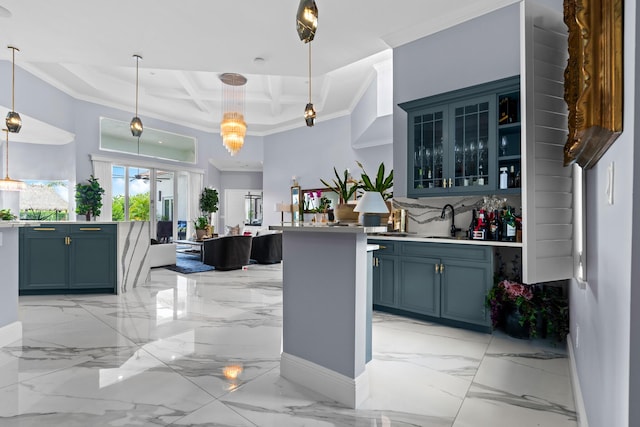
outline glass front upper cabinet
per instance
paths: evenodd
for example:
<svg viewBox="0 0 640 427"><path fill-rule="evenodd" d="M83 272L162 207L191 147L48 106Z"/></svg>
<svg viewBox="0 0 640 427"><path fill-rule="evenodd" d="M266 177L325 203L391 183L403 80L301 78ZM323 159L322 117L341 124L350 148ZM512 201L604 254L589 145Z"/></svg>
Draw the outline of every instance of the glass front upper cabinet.
<svg viewBox="0 0 640 427"><path fill-rule="evenodd" d="M407 197L414 197L454 193L465 194L484 193L498 191L498 158L502 167L507 159L502 152L498 157L499 136L513 140L513 150L518 149L518 155L507 158L516 165L515 169L519 170L519 147L514 146L520 144L519 125L510 125L509 130L501 130L499 135L499 118L498 101L507 92L512 99L519 91L519 76L502 80L400 104L408 114L408 156L407 160L408 180Z"/></svg>

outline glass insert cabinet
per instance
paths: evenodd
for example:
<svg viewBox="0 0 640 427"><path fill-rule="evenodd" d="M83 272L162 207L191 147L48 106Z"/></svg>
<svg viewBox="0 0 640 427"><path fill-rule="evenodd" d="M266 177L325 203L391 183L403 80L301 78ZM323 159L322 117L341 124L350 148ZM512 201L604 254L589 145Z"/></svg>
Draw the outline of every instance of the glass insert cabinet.
<svg viewBox="0 0 640 427"><path fill-rule="evenodd" d="M519 76L399 104L408 114L408 197L415 197L438 194L453 193L467 194L493 192L515 192L515 176L520 169ZM512 186L502 188L499 181L501 169L506 167Z"/></svg>

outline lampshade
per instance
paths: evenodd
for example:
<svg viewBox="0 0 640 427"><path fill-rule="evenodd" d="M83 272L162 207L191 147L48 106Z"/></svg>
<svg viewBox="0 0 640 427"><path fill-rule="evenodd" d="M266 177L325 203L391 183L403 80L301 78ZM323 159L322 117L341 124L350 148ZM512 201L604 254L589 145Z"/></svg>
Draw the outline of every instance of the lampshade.
<svg viewBox="0 0 640 427"><path fill-rule="evenodd" d="M222 105L223 117L220 126L220 130L224 146L233 157L243 146L247 128L244 118L245 85L248 80L243 76L236 73L223 73L219 77L223 84L222 97Z"/></svg>
<svg viewBox="0 0 640 427"><path fill-rule="evenodd" d="M373 227L381 225L381 219L379 214L389 212L388 208L379 192L365 192L358 202L353 211L361 213L359 221L364 227Z"/></svg>
<svg viewBox="0 0 640 427"><path fill-rule="evenodd" d="M276 203L275 207L275 211L278 212L291 212L291 204L285 203Z"/></svg>
<svg viewBox="0 0 640 427"><path fill-rule="evenodd" d="M363 195L359 200L354 210L355 212L366 213L389 213L389 209L384 200L379 192L373 192L369 191L364 193Z"/></svg>
<svg viewBox="0 0 640 427"><path fill-rule="evenodd" d="M311 42L314 38L318 22L318 9L314 0L301 0L298 9L296 16L296 22L297 32L301 40L305 43Z"/></svg>
<svg viewBox="0 0 640 427"><path fill-rule="evenodd" d="M138 99L139 67L139 62L142 58L140 55L134 54L133 57L136 58L136 70L135 103L135 115L130 124L130 129L134 137L140 137L143 132L143 125L141 120L138 116Z"/></svg>
<svg viewBox="0 0 640 427"><path fill-rule="evenodd" d="M11 179L8 172L9 164L9 141L8 137L9 131L8 129L3 129L6 135L6 140L5 144L6 152L5 158L6 162L5 167L5 178L0 179L0 191L20 191L26 189L26 184L21 181Z"/></svg>
<svg viewBox="0 0 640 427"><path fill-rule="evenodd" d="M8 132L17 133L20 131L22 124L21 118L19 114L15 110L15 51L20 49L12 46L7 47L12 50L12 110L8 112L7 116L5 121Z"/></svg>

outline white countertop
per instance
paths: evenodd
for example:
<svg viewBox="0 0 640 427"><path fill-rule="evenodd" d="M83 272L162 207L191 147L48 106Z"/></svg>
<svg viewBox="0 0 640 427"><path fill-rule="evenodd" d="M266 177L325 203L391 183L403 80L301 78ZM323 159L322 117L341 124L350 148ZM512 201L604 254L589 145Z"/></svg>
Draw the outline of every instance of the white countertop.
<svg viewBox="0 0 640 427"><path fill-rule="evenodd" d="M22 227L26 225L24 222L18 221L0 221L0 228L13 228Z"/></svg>
<svg viewBox="0 0 640 427"><path fill-rule="evenodd" d="M498 246L503 247L516 247L521 248L524 244L521 242L492 241L484 240L453 239L451 238L437 238L410 234L405 236L381 235L372 235L367 236L371 239L382 240L415 242L436 243L466 245Z"/></svg>
<svg viewBox="0 0 640 427"><path fill-rule="evenodd" d="M314 225L301 225L297 226L285 225L283 226L270 226L269 229L287 232L292 232L335 233L341 233L358 234L362 233L366 234L373 233L379 233L387 231L387 227L385 226L374 227L352 226L346 226Z"/></svg>

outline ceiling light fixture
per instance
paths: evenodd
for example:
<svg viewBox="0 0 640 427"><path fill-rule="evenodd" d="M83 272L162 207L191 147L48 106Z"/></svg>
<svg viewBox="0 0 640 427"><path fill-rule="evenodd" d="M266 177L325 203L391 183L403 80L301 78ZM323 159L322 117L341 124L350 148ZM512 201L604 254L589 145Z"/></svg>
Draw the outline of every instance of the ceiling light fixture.
<svg viewBox="0 0 640 427"><path fill-rule="evenodd" d="M223 118L220 125L221 133L223 144L232 156L233 156L243 147L247 126L244 120L245 86L247 79L240 74L234 73L224 73L219 76L222 83L222 104Z"/></svg>
<svg viewBox="0 0 640 427"><path fill-rule="evenodd" d="M8 132L17 133L20 131L22 124L21 118L19 114L15 111L15 51L20 49L12 46L8 46L9 49L12 49L12 109L7 115L5 120Z"/></svg>
<svg viewBox="0 0 640 427"><path fill-rule="evenodd" d="M312 85L311 70L311 43L309 43L309 101L306 106L304 111L304 115L305 121L307 126L310 127L314 126L315 121L316 117L316 112L312 103L311 98L311 89Z"/></svg>
<svg viewBox="0 0 640 427"><path fill-rule="evenodd" d="M5 169L5 177L0 180L0 191L20 191L26 189L26 184L22 181L14 180L9 177L8 168L9 170L9 139L8 137L9 133L9 129L3 129L6 135L6 149L5 162L6 160Z"/></svg>
<svg viewBox="0 0 640 427"><path fill-rule="evenodd" d="M306 43L310 42L314 39L318 21L318 9L314 0L301 0L297 11L296 18L297 31L301 40Z"/></svg>
<svg viewBox="0 0 640 427"><path fill-rule="evenodd" d="M139 138L143 132L143 125L141 120L138 116L138 90L139 68L139 62L142 58L140 55L134 54L133 57L136 58L136 85L135 108L135 115L130 124L130 128L133 136Z"/></svg>

